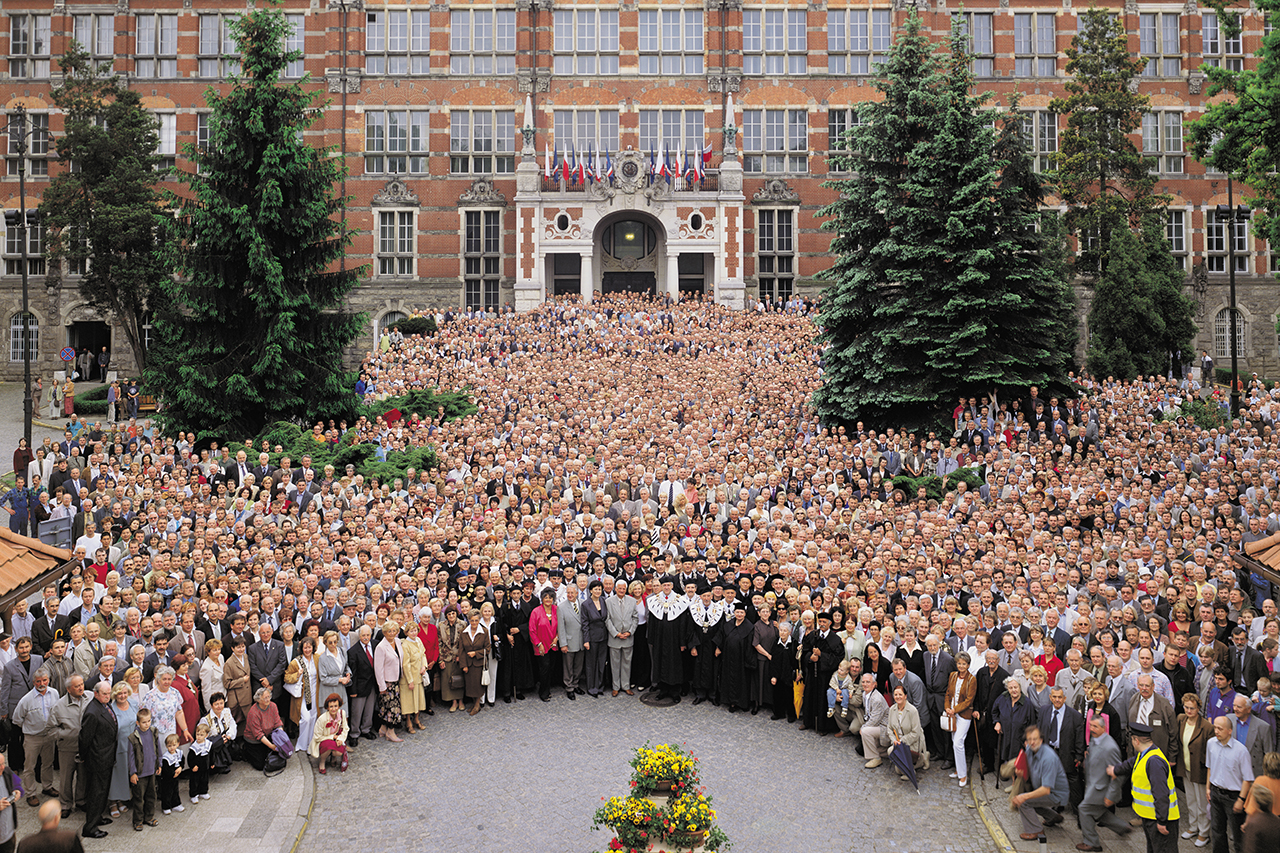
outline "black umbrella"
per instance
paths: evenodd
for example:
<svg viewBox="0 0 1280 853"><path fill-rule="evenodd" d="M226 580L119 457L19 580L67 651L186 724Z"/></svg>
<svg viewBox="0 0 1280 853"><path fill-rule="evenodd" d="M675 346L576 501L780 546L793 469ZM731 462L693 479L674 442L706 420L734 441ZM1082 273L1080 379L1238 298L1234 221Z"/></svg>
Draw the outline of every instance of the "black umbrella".
<svg viewBox="0 0 1280 853"><path fill-rule="evenodd" d="M891 761L901 774L906 776L919 793L919 784L910 747L903 741L898 741L890 752Z"/></svg>

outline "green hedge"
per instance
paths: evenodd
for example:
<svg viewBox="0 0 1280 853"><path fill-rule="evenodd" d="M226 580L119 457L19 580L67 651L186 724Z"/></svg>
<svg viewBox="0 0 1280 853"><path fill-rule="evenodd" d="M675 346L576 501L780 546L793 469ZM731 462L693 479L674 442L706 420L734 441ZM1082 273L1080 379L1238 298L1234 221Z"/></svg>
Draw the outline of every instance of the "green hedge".
<svg viewBox="0 0 1280 853"><path fill-rule="evenodd" d="M437 323L433 315L411 317L395 322L392 327L398 329L404 336L419 335L426 337L434 336L437 331Z"/></svg>
<svg viewBox="0 0 1280 853"><path fill-rule="evenodd" d="M903 490L909 500L914 500L920 488L925 488L927 497L931 500L940 501L946 492L955 491L959 482L965 482L971 491L981 486L981 479L973 468L962 468L947 476L944 489L943 478L933 475L927 475L917 478L913 478L907 475L900 475L892 480L893 489Z"/></svg>
<svg viewBox="0 0 1280 853"><path fill-rule="evenodd" d="M108 405L106 399L109 386L105 384L97 385L85 392L77 392L75 397L74 406L75 413L81 416L106 416ZM130 381L142 381L138 379L132 379L122 378L120 382L122 397L126 390ZM117 418L121 417L124 410L122 402L117 408Z"/></svg>

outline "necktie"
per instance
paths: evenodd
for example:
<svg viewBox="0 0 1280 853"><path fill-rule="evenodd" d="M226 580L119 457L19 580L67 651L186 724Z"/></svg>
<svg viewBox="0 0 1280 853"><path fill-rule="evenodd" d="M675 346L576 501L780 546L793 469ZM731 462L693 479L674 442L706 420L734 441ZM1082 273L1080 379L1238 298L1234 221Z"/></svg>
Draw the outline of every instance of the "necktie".
<svg viewBox="0 0 1280 853"><path fill-rule="evenodd" d="M1059 709L1055 708L1051 717L1050 730L1053 739L1051 746L1057 749L1058 743Z"/></svg>

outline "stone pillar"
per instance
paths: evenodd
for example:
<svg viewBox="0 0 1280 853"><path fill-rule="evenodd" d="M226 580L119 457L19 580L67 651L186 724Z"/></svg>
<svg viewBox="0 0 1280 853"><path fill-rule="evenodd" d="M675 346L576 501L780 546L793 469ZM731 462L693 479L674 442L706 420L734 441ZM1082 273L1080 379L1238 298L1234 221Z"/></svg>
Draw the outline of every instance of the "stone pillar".
<svg viewBox="0 0 1280 853"><path fill-rule="evenodd" d="M664 293L674 300L678 299L679 293L679 270L678 266L679 252L668 249L667 256L666 275L664 285Z"/></svg>
<svg viewBox="0 0 1280 853"><path fill-rule="evenodd" d="M581 257L580 282L581 296L584 304L588 304L592 301L594 292L594 248L582 252Z"/></svg>

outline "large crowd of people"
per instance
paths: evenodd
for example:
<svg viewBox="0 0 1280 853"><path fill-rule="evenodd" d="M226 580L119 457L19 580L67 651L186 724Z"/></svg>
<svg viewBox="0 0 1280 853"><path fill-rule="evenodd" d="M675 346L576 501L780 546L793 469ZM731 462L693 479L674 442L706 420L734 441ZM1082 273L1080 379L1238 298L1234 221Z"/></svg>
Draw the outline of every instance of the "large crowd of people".
<svg viewBox="0 0 1280 853"><path fill-rule="evenodd" d="M1106 780L1129 774L1136 817L1224 853L1280 777L1274 673L1280 629L1270 582L1235 565L1232 552L1280 530L1280 391L1250 386L1241 418L1207 430L1177 412L1185 398L1211 394L1188 377L1119 382L1078 377L1072 394L964 397L954 406L954 429L931 432L821 425L808 401L823 376L811 305L795 299L773 310L738 311L697 300L674 303L613 294L589 305L556 299L529 313L448 313L430 338L389 334L364 361L359 389L372 402L420 389L470 389L477 411L452 421L439 412L397 412L351 424L314 424L317 448L353 432L379 455L427 444L439 464L384 483L242 441L207 448L142 426L71 422L63 440L14 453L23 484L0 499L15 532L31 531L37 508L74 523L73 573L9 615L0 648L0 711L20 800L39 806L42 792L85 810L84 835L125 814L140 831L164 815L217 795L216 776L240 760L271 771L292 748L341 771L375 740L411 741L437 711L528 713L533 698L611 702L649 690L656 705L683 701L794 723L862 756L855 772L875 772L905 742L920 773L936 762L964 788L973 774L1015 767L1014 801L1029 839L1069 817L1079 820L1088 849L1102 849L1095 827L1133 828L1111 812L1123 795ZM1243 749L1236 776L1211 756Z"/></svg>

